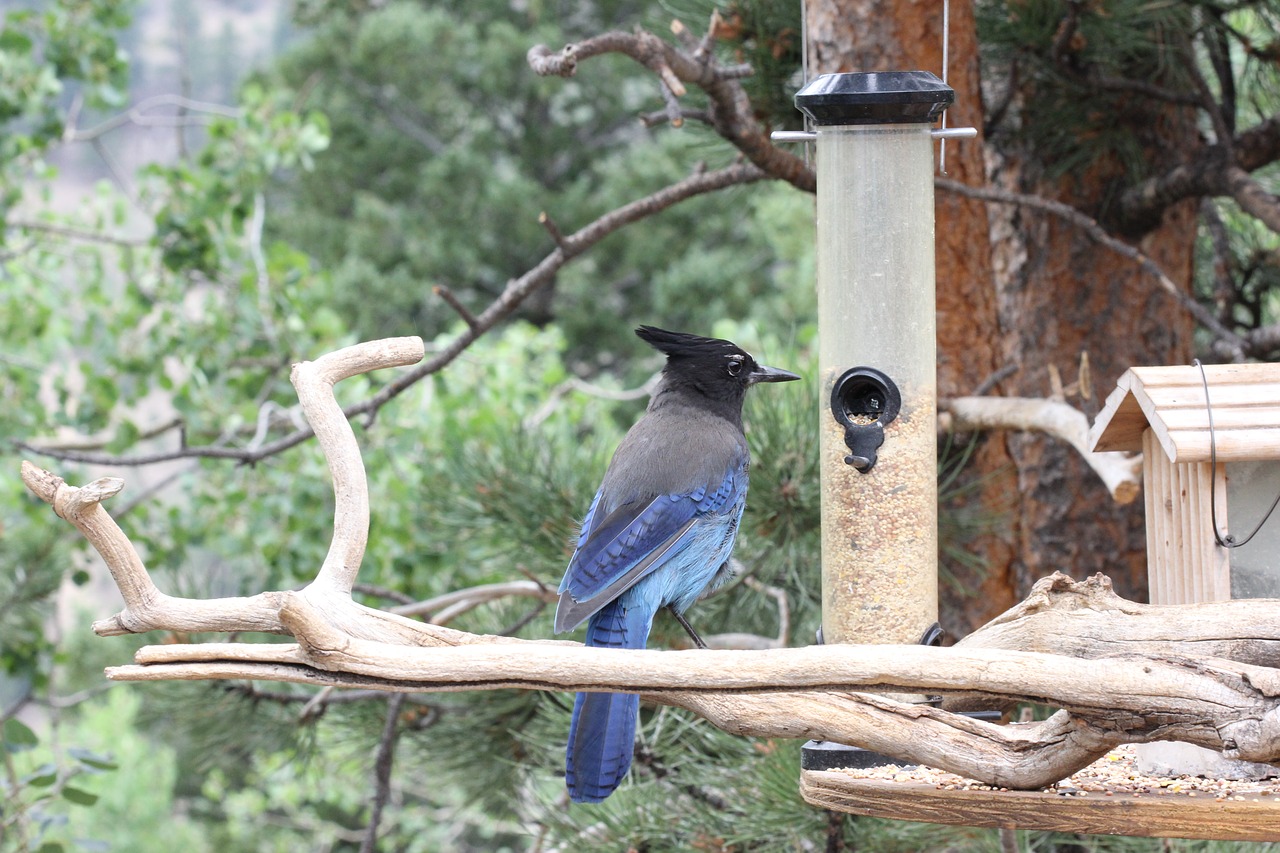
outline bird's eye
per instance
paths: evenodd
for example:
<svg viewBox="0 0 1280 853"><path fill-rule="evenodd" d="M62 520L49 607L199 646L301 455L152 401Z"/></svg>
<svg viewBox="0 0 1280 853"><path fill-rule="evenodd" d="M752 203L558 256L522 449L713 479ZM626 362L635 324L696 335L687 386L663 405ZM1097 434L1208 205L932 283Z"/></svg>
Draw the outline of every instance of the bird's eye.
<svg viewBox="0 0 1280 853"><path fill-rule="evenodd" d="M741 373L743 365L743 361L739 359L732 359L728 362L727 369L730 376L736 377Z"/></svg>

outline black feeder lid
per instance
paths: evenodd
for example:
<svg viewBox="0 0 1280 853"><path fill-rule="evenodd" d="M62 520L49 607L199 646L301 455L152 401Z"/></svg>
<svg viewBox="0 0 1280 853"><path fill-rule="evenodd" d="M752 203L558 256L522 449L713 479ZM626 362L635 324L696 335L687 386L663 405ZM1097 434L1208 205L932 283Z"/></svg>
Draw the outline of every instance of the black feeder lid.
<svg viewBox="0 0 1280 853"><path fill-rule="evenodd" d="M827 74L814 79L795 95L795 105L818 126L912 123L933 123L955 99L955 92L930 71L890 71Z"/></svg>

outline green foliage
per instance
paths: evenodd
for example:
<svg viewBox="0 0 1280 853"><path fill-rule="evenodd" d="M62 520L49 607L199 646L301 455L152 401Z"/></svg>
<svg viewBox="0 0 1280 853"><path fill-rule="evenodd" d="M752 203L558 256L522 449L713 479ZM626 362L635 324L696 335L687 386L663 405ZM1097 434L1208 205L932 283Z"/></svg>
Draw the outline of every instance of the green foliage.
<svg viewBox="0 0 1280 853"><path fill-rule="evenodd" d="M210 844L205 829L175 806L174 790L178 769L173 753L135 727L140 707L147 701L145 691L113 689L100 701L84 707L67 728L67 733L92 754L111 756L110 784L96 784L92 789L96 799L93 809L70 809L65 832L76 840L75 850L132 851L139 853L163 853L174 850L201 853L217 849ZM82 642L94 642L85 636Z"/></svg>
<svg viewBox="0 0 1280 853"><path fill-rule="evenodd" d="M532 44L559 45L616 26L613 5L532 4L519 13L503 3L399 3L357 12L342 6L311 7L305 15L315 34L281 59L276 72L288 86L307 89L307 103L332 117L332 149L313 171L293 175L277 190L290 215L274 221L279 234L334 270L337 304L363 338L411 332L433 336L453 322L453 311L431 293L433 285L446 285L475 311L490 301L512 277L531 268L554 247L537 218L543 210L567 234L624 202L640 198L688 174L699 160L719 166L730 156L723 145L694 121L679 130L642 128L636 116L662 108L656 86L636 77L634 64L617 57L592 60L589 81L537 78L523 59ZM811 212L798 219L807 201L776 201L785 193L749 189L685 203L637 228L618 234L561 273L553 287L520 310L538 324L555 318L567 334L575 358L598 352L595 340L627 334L638 321L706 326L717 317L802 317L809 287L779 290L775 270L787 264L767 231L812 227ZM754 208L768 198L783 222L717 215L728 205ZM689 26L702 26L710 7L690 11ZM654 19L655 31L665 31L667 20Z"/></svg>
<svg viewBox="0 0 1280 853"><path fill-rule="evenodd" d="M162 263L171 271L217 277L230 252L219 244L240 234L263 201L260 196L269 177L283 170L313 169L315 154L325 149L329 142L327 119L316 112L303 116L289 110L290 92L268 92L253 84L241 91L241 110L235 118L217 118L209 125L207 142L193 160L168 166L153 165L146 171L159 183L155 241L160 246Z"/></svg>
<svg viewBox="0 0 1280 853"><path fill-rule="evenodd" d="M83 849L83 841L68 831L68 813L75 807L89 807L98 802L97 784L89 781L91 777L117 770L117 764L112 758L81 747L75 747L62 751L42 743L36 732L15 717L7 717L0 726L0 771L0 850L35 851L42 853L59 853L64 850Z"/></svg>
<svg viewBox="0 0 1280 853"><path fill-rule="evenodd" d="M61 100L69 87L78 87L88 106L120 106L124 101L127 61L115 38L115 30L128 23L129 0L59 0L41 11L23 10L7 11L0 29L0 131L0 212L6 211L21 198L23 176L39 166L45 147L59 138L63 129Z"/></svg>

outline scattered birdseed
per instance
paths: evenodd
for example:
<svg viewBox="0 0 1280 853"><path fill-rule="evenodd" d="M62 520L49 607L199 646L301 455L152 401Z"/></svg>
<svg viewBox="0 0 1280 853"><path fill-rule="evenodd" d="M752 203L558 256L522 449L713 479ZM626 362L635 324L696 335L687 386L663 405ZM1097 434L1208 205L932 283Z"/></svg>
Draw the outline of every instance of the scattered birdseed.
<svg viewBox="0 0 1280 853"><path fill-rule="evenodd" d="M1280 803L1280 779L1253 781L1225 780L1189 776L1167 777L1145 775L1137 769L1136 754L1132 744L1119 747L1071 776L1039 790L1065 797L1075 797L1128 795L1132 797L1181 795L1186 797L1211 796L1217 801L1244 801ZM921 765L907 766L888 765L861 769L847 769L839 771L854 778L934 785L937 789L980 791L997 790L988 785L954 774Z"/></svg>

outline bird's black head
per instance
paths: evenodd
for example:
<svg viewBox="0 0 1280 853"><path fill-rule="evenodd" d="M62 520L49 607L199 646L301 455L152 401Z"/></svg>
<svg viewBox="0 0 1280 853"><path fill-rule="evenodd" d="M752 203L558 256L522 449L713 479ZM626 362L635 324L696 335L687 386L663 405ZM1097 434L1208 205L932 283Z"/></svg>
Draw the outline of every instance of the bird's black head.
<svg viewBox="0 0 1280 853"><path fill-rule="evenodd" d="M752 356L730 341L659 329L651 326L641 326L635 330L640 338L668 356L664 376L667 382L674 387L693 389L713 400L741 403L749 386L762 382L779 382L800 379L795 373L758 364Z"/></svg>

